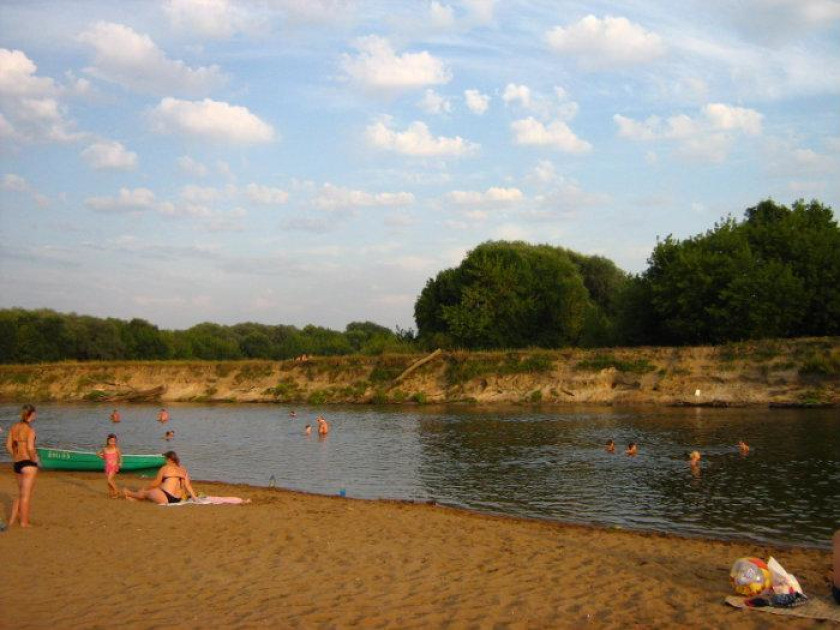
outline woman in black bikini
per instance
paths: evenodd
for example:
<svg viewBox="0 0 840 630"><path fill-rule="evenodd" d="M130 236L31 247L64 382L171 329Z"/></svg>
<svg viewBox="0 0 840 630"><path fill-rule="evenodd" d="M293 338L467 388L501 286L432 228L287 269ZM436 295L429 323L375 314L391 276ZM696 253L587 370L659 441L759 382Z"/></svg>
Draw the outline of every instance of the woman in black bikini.
<svg viewBox="0 0 840 630"><path fill-rule="evenodd" d="M6 441L6 449L12 457L14 470L18 485L18 497L14 500L9 521L10 526L19 521L21 527L29 527L30 502L38 470L38 458L35 446L36 434L30 423L37 417L35 407L30 404L25 404L22 408L19 421L9 431Z"/></svg>
<svg viewBox="0 0 840 630"><path fill-rule="evenodd" d="M160 505L171 503L179 503L182 499L184 489L195 500L196 495L191 484L190 478L186 469L180 465L179 456L173 451L167 451L164 455L167 461L160 469L155 479L147 488L134 492L124 488L123 493L127 499L136 500L148 500Z"/></svg>

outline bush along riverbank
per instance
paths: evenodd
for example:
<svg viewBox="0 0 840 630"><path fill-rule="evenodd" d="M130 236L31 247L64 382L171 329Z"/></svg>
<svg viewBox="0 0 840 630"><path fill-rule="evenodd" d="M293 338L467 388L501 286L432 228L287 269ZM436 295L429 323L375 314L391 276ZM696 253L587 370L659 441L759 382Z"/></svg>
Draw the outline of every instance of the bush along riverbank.
<svg viewBox="0 0 840 630"><path fill-rule="evenodd" d="M427 355L393 354L367 356L311 357L304 361L161 362L98 362L0 366L0 400L8 402L39 401L125 403L142 402L250 402L322 405L331 403L400 404L468 403L652 405L675 406L772 406L827 407L840 405L840 337L734 343L715 347L655 347L582 350L487 352L438 351Z"/></svg>

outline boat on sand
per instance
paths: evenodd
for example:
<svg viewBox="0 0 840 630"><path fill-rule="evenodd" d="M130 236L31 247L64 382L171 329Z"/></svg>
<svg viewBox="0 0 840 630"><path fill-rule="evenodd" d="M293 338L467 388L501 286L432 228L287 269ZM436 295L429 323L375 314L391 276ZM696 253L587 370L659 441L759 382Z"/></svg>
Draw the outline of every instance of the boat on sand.
<svg viewBox="0 0 840 630"><path fill-rule="evenodd" d="M40 461L41 467L48 470L99 471L104 471L104 460L98 457L96 451L85 451L38 447L37 450ZM123 453L121 471L134 470L140 470L160 467L166 462L162 454L127 454Z"/></svg>

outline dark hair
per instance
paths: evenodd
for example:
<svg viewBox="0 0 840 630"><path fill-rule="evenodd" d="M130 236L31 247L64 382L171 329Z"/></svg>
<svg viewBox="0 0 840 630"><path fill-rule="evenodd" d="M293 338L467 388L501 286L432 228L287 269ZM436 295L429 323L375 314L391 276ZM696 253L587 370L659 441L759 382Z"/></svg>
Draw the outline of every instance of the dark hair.
<svg viewBox="0 0 840 630"><path fill-rule="evenodd" d="M169 450L171 451L167 451L162 455L166 458L172 461L176 464L180 464L180 460L176 452Z"/></svg>
<svg viewBox="0 0 840 630"><path fill-rule="evenodd" d="M117 439L117 435L113 433L109 433L106 439L110 439L112 438L116 440Z"/></svg>
<svg viewBox="0 0 840 630"><path fill-rule="evenodd" d="M607 445L611 445L615 443L614 442L612 439L608 439L605 444Z"/></svg>
<svg viewBox="0 0 840 630"><path fill-rule="evenodd" d="M36 411L35 407L31 404L24 404L21 410L20 417L21 421L27 421Z"/></svg>

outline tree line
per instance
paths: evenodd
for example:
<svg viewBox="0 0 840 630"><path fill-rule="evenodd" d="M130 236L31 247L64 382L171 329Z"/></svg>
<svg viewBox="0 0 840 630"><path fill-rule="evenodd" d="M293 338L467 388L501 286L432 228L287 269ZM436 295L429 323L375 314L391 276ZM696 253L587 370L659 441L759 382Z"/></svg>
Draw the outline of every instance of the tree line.
<svg viewBox="0 0 840 630"><path fill-rule="evenodd" d="M558 246L501 241L484 242L469 252L459 266L443 270L429 280L416 300L414 312L417 331L388 328L372 322L352 322L342 332L311 325L302 327L245 323L228 326L205 322L184 330L163 330L143 319L123 320L18 308L0 310L0 363L29 363L68 360L171 360L288 359L303 355L373 354L429 350L437 347L473 349L586 347L723 343L750 339L840 335L840 231L830 208L817 201L797 201L789 207L767 200L747 209L741 221L728 216L706 232L680 241L670 236L657 242L642 274L628 274L605 257L587 256Z"/></svg>
<svg viewBox="0 0 840 630"><path fill-rule="evenodd" d="M341 331L310 325L300 328L289 325L267 325L255 323L244 323L228 326L211 323L202 323L185 330L163 330L143 319L125 320L59 313L48 309L28 310L16 308L0 310L0 363L32 363L68 360L88 361L145 360L221 360L254 359L282 360L307 355L373 354L412 351L412 331L392 330L371 322L353 322Z"/></svg>

